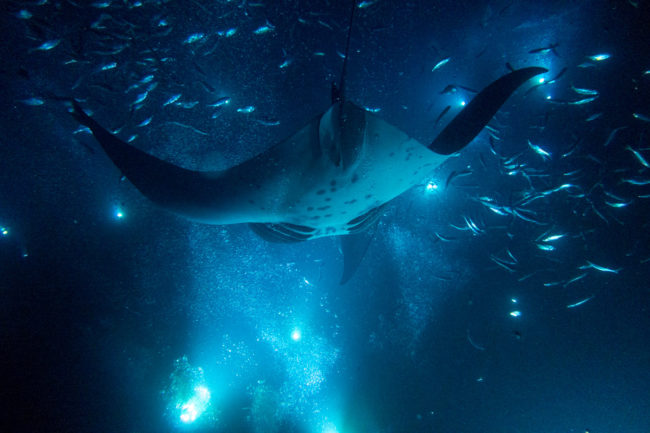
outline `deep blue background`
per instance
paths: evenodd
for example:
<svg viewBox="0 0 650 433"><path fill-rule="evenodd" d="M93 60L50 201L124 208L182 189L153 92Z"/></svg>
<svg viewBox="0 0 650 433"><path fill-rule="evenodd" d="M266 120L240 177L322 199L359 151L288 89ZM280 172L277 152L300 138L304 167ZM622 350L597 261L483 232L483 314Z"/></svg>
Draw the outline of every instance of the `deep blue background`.
<svg viewBox="0 0 650 433"><path fill-rule="evenodd" d="M406 193L387 208L363 264L349 284L338 286L342 263L336 239L321 239L297 245L268 245L243 226L208 226L187 222L154 207L121 177L93 140L50 95L76 96L97 120L146 151L189 168L218 169L237 164L283 138L329 107L331 81L339 80L350 6L335 1L116 1L108 3L45 1L1 3L0 226L8 230L0 239L0 319L2 431L288 431L325 433L430 431L443 432L650 432L649 186L633 186L624 179L650 180L650 173L625 146L631 146L650 160L649 124L631 114L650 116L648 2L631 2L381 1L357 11L347 75L347 97L427 144L472 93L440 94L449 83L479 89L508 71L505 65L549 67L547 80L568 69L555 83L515 94L491 122L500 137L493 155L485 132L430 177L440 188L427 194L424 185ZM175 361L185 355L193 367L201 366L212 395L212 414L193 426L180 426L167 392ZM523 206L541 225L491 212L477 200L486 196L505 206L515 206L525 196L567 183L576 185ZM592 104L568 105L545 100L578 100L571 85L601 92ZM139 110L131 106L143 89L126 90L151 73L156 84ZM535 242L545 233L567 235L554 243L555 251L540 251ZM508 258L508 250L519 260L511 274L489 258ZM183 102L199 101L194 109L162 104L177 93ZM578 269L588 262L621 270L617 274ZM612 57L585 69L586 56L607 52ZM464 225L469 217L483 230L480 235L451 227ZM527 140L553 153L547 162L529 148ZM520 173L510 175L503 160L516 156ZM233 99L220 111L207 106L225 95ZM44 42L60 39L60 44L49 51L33 50ZM437 127L432 123L447 104L454 107ZM444 183L451 173L469 168L472 173ZM557 42L556 53L528 53ZM199 43L183 43L194 32L206 35ZM268 20L275 28L264 34L253 33ZM295 327L302 329L301 342L289 338ZM575 309L565 307L593 295L593 299ZM432 73L433 65L449 56L450 62ZM236 108L255 106L253 114L237 113ZM623 126L611 142L603 146L613 129ZM43 106L25 104L32 97L42 98ZM236 27L231 38L218 33ZM278 120L280 125L268 126L259 121ZM618 209L606 203L630 203ZM152 115L149 126L136 126ZM580 281L564 284L587 271Z"/></svg>

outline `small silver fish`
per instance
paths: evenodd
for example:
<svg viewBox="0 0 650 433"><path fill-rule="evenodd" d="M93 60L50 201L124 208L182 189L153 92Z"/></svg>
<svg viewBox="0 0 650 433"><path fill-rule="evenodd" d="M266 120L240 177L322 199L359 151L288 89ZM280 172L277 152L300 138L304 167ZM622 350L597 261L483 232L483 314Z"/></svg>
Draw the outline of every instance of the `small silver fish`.
<svg viewBox="0 0 650 433"><path fill-rule="evenodd" d="M615 269L611 268L609 268L595 264L594 263L587 260L587 265L585 265L578 268L581 269L587 269L591 268L597 270L601 272L613 273L618 274L618 273L622 268Z"/></svg>
<svg viewBox="0 0 650 433"><path fill-rule="evenodd" d="M566 282L565 282L563 286L566 287L571 284L578 281L587 276L587 273L585 272L573 278L572 278Z"/></svg>
<svg viewBox="0 0 650 433"><path fill-rule="evenodd" d="M595 297L595 295L592 295L582 300L572 304L567 305L566 308L574 308L584 304L589 301Z"/></svg>
<svg viewBox="0 0 650 433"><path fill-rule="evenodd" d="M61 40L62 39L58 39L54 40L46 41L39 46L35 48L34 48L30 51L48 51L54 48L60 44Z"/></svg>
<svg viewBox="0 0 650 433"><path fill-rule="evenodd" d="M555 50L559 45L559 43L552 43L550 45L538 48L533 49L529 51L530 54L534 54L538 53L541 54L545 54L549 52L553 52L556 55L558 55L556 51Z"/></svg>
<svg viewBox="0 0 650 433"><path fill-rule="evenodd" d="M621 183L627 183L631 185L640 186L650 185L650 179L622 179Z"/></svg>
<svg viewBox="0 0 650 433"><path fill-rule="evenodd" d="M626 145L626 149L632 152L636 158L641 164L647 168L650 168L650 165L640 152L639 152L628 145L627 147Z"/></svg>
<svg viewBox="0 0 650 433"><path fill-rule="evenodd" d="M581 105L586 104L592 102L598 98L598 96L594 96L592 97L586 98L574 101L571 101L567 103L570 105Z"/></svg>
<svg viewBox="0 0 650 433"><path fill-rule="evenodd" d="M582 88L577 88L572 85L571 88L574 92L583 95L594 96L599 95L599 91L590 89Z"/></svg>
<svg viewBox="0 0 650 433"><path fill-rule="evenodd" d="M557 235L552 235L548 236L543 239L542 240L543 243L545 243L553 241L558 240L566 236L565 234L559 234Z"/></svg>
<svg viewBox="0 0 650 433"><path fill-rule="evenodd" d="M117 67L117 63L116 62L113 62L100 66L100 71L105 71L113 69Z"/></svg>
<svg viewBox="0 0 650 433"><path fill-rule="evenodd" d="M356 6L360 9L368 8L369 7L375 4L379 0L363 0Z"/></svg>
<svg viewBox="0 0 650 433"><path fill-rule="evenodd" d="M153 116L151 116L149 117L141 122L141 123L136 126L141 127L142 127L146 126L150 124L153 118Z"/></svg>
<svg viewBox="0 0 650 433"><path fill-rule="evenodd" d="M258 123L264 126L276 126L280 125L280 121L276 119L272 118L258 118L260 119L255 119Z"/></svg>
<svg viewBox="0 0 650 433"><path fill-rule="evenodd" d="M172 95L164 104L163 102L163 107L171 104L179 100L181 96L181 94L174 94L176 95Z"/></svg>
<svg viewBox="0 0 650 433"><path fill-rule="evenodd" d="M612 130L609 135L605 143L604 144L605 147L609 145L612 142L616 135L619 131L627 128L627 126L623 125L625 126L618 127Z"/></svg>
<svg viewBox="0 0 650 433"><path fill-rule="evenodd" d="M551 153L550 153L539 146L532 143L528 139L528 144L531 149L541 156L545 160L551 157Z"/></svg>
<svg viewBox="0 0 650 433"><path fill-rule="evenodd" d="M333 27L329 24L326 22L319 19L318 18L317 23L326 28L330 30L333 30Z"/></svg>
<svg viewBox="0 0 650 433"><path fill-rule="evenodd" d="M291 65L293 61L294 60L290 58L286 58L279 66L278 65L279 69L283 69Z"/></svg>
<svg viewBox="0 0 650 433"><path fill-rule="evenodd" d="M19 101L26 105L31 106L39 106L44 104L44 100L40 98L36 97L35 97L30 98Z"/></svg>
<svg viewBox="0 0 650 433"><path fill-rule="evenodd" d="M627 202L613 202L605 201L605 204L613 208L622 208L628 206L633 201Z"/></svg>
<svg viewBox="0 0 650 433"><path fill-rule="evenodd" d="M439 122L444 116L451 108L450 104L449 106L448 104L442 111L437 118L434 123L434 126L438 124ZM487 128L487 125L486 126Z"/></svg>
<svg viewBox="0 0 650 433"><path fill-rule="evenodd" d="M175 103L173 104L181 108L188 109L194 108L197 104L198 106L199 101L195 101L183 102L180 101Z"/></svg>
<svg viewBox="0 0 650 433"><path fill-rule="evenodd" d="M219 99L214 103L212 104L208 104L208 107L216 108L219 107L229 104L231 102L231 98L229 97L223 97Z"/></svg>
<svg viewBox="0 0 650 433"><path fill-rule="evenodd" d="M274 30L276 28L267 20L265 25L262 25L252 32L257 35L265 34L266 33Z"/></svg>
<svg viewBox="0 0 650 433"><path fill-rule="evenodd" d="M450 57L441 60L432 68L432 72L437 70L446 64L450 61Z"/></svg>
<svg viewBox="0 0 650 433"><path fill-rule="evenodd" d="M148 94L148 92L143 92L137 96L135 101L131 104L133 105L137 105L141 103L147 98Z"/></svg>
<svg viewBox="0 0 650 433"><path fill-rule="evenodd" d="M189 36L185 39L183 43L186 44L192 44L197 42L205 38L205 34L203 33L194 33Z"/></svg>
<svg viewBox="0 0 650 433"><path fill-rule="evenodd" d="M556 248L552 245L551 245L539 243L536 244L537 248L538 248L543 251L554 251L555 249Z"/></svg>
<svg viewBox="0 0 650 433"><path fill-rule="evenodd" d="M237 33L237 29L235 28L229 28L231 29L227 29L223 34L223 36L227 37L231 37L235 35Z"/></svg>
<svg viewBox="0 0 650 433"><path fill-rule="evenodd" d="M636 119L646 122L650 122L650 117L640 113L633 113L633 117Z"/></svg>
<svg viewBox="0 0 650 433"><path fill-rule="evenodd" d="M611 55L606 53L601 53L603 54L598 54L587 56L588 59L594 61L603 61L608 59L612 56Z"/></svg>

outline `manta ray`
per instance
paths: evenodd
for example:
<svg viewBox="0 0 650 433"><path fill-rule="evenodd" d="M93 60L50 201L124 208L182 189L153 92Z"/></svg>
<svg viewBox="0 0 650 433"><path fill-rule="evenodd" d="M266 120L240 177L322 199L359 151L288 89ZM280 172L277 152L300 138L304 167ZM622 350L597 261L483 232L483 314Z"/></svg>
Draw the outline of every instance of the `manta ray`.
<svg viewBox="0 0 650 433"><path fill-rule="evenodd" d="M349 280L363 258L377 221L387 203L419 183L452 154L458 152L473 140L513 92L529 79L547 70L539 67L528 67L511 72L488 85L471 100L427 147L396 127L349 101L337 98L325 112L312 119L292 135L256 156L228 169L217 171L195 171L174 165L146 153L118 138L83 111L77 101L71 101L71 112L80 123L88 127L107 155L127 179L146 197L159 206L191 220L218 225L248 223L255 233L267 240L278 242L297 242L328 236L341 236L344 259L344 269L341 285Z"/></svg>
<svg viewBox="0 0 650 433"><path fill-rule="evenodd" d="M329 236L340 236L344 259L343 284L351 278L364 256L383 208L392 200L419 183L451 155L459 151L473 140L515 90L532 77L548 71L539 67L530 67L512 71L488 85L448 124L430 145L424 145L381 118L347 100L344 94L345 77L355 5L353 1L340 86L332 88L332 105L289 137L256 156L228 169L217 171L196 171L180 167L150 155L123 141L103 127L86 113L75 99L63 98L70 103L70 111L77 121L89 128L104 151L126 178L146 197L161 207L193 221L220 225L246 223L263 239L276 242L296 242Z"/></svg>

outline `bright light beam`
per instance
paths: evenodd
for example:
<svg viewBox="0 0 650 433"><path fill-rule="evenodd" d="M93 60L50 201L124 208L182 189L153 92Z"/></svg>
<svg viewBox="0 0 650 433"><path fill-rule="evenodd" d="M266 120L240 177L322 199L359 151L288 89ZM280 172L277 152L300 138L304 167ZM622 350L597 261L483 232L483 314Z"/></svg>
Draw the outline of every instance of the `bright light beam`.
<svg viewBox="0 0 650 433"><path fill-rule="evenodd" d="M198 386L194 388L194 395L186 402L182 404L179 404L180 412L180 419L184 424L189 424L195 421L207 409L210 399L210 391L204 386Z"/></svg>

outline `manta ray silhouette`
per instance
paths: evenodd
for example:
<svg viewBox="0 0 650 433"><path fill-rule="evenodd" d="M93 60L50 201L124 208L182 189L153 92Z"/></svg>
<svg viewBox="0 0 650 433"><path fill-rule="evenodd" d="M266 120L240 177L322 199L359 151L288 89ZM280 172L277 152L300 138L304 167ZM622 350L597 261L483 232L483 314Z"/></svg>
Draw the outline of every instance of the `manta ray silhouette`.
<svg viewBox="0 0 650 433"><path fill-rule="evenodd" d="M141 193L159 206L191 220L212 224L248 223L252 230L266 240L276 242L295 242L328 236L340 236L344 262L342 285L352 277L364 256L383 208L390 201L415 185L453 154L471 142L518 87L534 76L546 72L544 68L530 67L512 71L484 88L445 128L429 146L423 145L394 126L345 99L345 81L351 37L357 4L352 0L343 66L339 86L332 86L332 104L328 110L313 119L292 135L259 155L226 170L200 172L178 167L143 152L116 137L85 113L76 100L65 99L71 103L71 113L82 124L88 127L111 160Z"/></svg>
<svg viewBox="0 0 650 433"><path fill-rule="evenodd" d="M339 89L332 87L332 106L288 138L255 157L226 170L201 172L185 169L156 158L119 139L86 114L76 100L71 100L71 113L82 124L88 127L111 160L123 174L142 194L161 207L189 219L211 224L227 224L248 223L255 233L267 240L278 242L295 242L327 236L340 236L344 259L343 284L351 278L365 254L383 207L391 200L417 184L451 155L469 144L516 89L533 76L546 72L545 68L531 67L513 71L488 85L453 119L429 146L425 146L392 125L344 99L345 74L348 56L346 54ZM355 6L353 1L346 48L348 54Z"/></svg>

